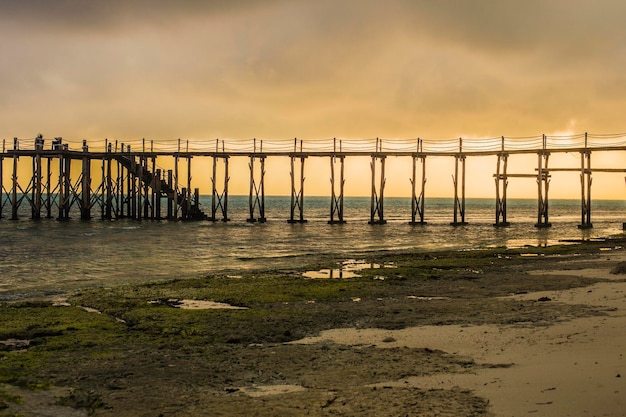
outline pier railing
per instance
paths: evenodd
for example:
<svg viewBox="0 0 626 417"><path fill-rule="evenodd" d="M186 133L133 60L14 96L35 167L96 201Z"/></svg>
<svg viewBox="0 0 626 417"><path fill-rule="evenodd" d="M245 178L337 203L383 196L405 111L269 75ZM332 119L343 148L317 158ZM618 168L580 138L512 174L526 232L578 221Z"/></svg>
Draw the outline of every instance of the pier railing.
<svg viewBox="0 0 626 417"><path fill-rule="evenodd" d="M287 140L247 139L242 140L228 139L195 140L191 139L157 140L67 140L60 137L49 139L43 137L3 139L0 155L0 219L9 207L12 219L17 219L20 207L29 205L32 219L56 217L61 220L69 219L72 208L78 208L82 219L92 219L92 210L99 210L101 219L131 218L136 219L202 219L228 221L229 159L233 157L246 157L249 161L249 222L265 222L265 162L268 157L288 157L291 161L291 206L290 223L306 222L304 211L304 166L307 157L324 157L330 160L331 201L329 223L343 224L344 162L348 156L370 156L371 184L370 224L384 224L385 164L388 156L411 157L413 162L412 177L411 224L426 224L424 208L427 156L444 156L454 158L454 213L451 225L465 225L465 165L467 157L492 155L497 157L495 180L495 226L507 226L507 188L509 178L526 177L537 182L537 227L550 227L548 196L551 172L564 171L579 172L581 191L581 228L591 228L591 177L593 172L625 173L624 167L596 168L591 165L592 152L626 152L626 134L582 134L570 135L542 135L525 137L463 138L441 140L416 138L412 139L375 138L367 139L291 139ZM211 196L210 214L199 207L199 188L192 188L191 161L196 156L212 157ZM537 154L537 165L532 172L508 173L508 158L518 154ZM576 167L548 167L551 153L580 153L580 165ZM19 158L30 159L31 174L25 182L18 179ZM157 162L159 158L171 158L173 169L163 170ZM6 161L11 163L10 181L3 174ZM162 199L166 200L167 214L162 213ZM178 164L182 159L186 172Z"/></svg>
<svg viewBox="0 0 626 417"><path fill-rule="evenodd" d="M462 147L461 151L468 154L495 154L499 152L520 153L531 153L538 150L548 150L553 152L578 150L584 148L599 150L608 150L626 147L626 133L614 134L591 134L584 133L569 135L543 135L523 137L505 137L479 138L471 137L448 139L407 139L385 138L353 139L300 139L296 138L283 140L261 139L182 139L163 140L139 139L112 140L108 139L88 140L90 152L122 152L129 149L136 153L162 153L166 154L179 153L210 154L220 153L237 154L263 153L268 154L287 154L292 152L325 153L367 154L377 152L399 154L424 153L436 155L458 153ZM18 150L22 151L47 150L41 147L43 137L25 138L2 139L2 153ZM84 140L69 140L64 138L44 139L49 145L47 149L51 150L57 140L61 139L64 150L79 151L83 150Z"/></svg>

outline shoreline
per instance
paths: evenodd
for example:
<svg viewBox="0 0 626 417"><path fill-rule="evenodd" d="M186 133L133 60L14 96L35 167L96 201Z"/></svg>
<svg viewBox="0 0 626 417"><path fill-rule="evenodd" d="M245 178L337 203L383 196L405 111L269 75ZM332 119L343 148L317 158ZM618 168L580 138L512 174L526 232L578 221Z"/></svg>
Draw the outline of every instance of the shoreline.
<svg viewBox="0 0 626 417"><path fill-rule="evenodd" d="M532 300L547 299L551 301L578 304L582 303L601 306L607 310L607 316L578 318L548 326L534 327L482 325L478 326L434 326L416 327L398 330L364 329L341 329L325 331L318 336L304 339L293 343L309 343L332 342L350 346L369 344L382 349L402 346L414 348L428 348L471 357L481 362L512 364L508 366L481 369L474 373L447 373L380 383L375 385L379 387L395 387L408 386L429 390L453 387L467 389L488 400L490 413L500 417L510 417L530 414L548 416L626 415L626 334L626 280L622 277L610 274L610 268L576 270L538 270L537 274L561 273L597 278L614 278L607 282L601 282L588 287L553 291L543 291L506 297L517 300ZM626 254L621 254L619 261L626 261Z"/></svg>
<svg viewBox="0 0 626 417"><path fill-rule="evenodd" d="M261 270L80 291L58 306L48 301L0 302L0 317L5 326L0 332L0 411L36 415L33 404L58 404L57 415L132 416L142 415L203 416L209 408L214 415L302 415L434 415L510 416L523 414L584 416L586 411L618 415L624 407L619 398L626 390L621 353L626 345L621 330L626 323L625 275L609 275L609 269L626 258L622 238L557 246L426 253L376 252L365 259L372 264L358 273L361 277L338 279L304 279L302 269ZM322 268L332 266L337 259L323 258L314 263ZM203 308L207 305L239 307L235 309ZM602 404L591 406L595 398L603 398ZM9 401L19 397L22 404Z"/></svg>

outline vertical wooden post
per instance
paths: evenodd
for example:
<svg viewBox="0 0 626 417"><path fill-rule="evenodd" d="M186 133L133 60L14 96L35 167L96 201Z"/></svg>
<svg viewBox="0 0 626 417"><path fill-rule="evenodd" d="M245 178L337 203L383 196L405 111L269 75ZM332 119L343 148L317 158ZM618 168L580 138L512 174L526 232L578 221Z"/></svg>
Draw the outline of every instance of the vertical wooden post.
<svg viewBox="0 0 626 417"><path fill-rule="evenodd" d="M4 139L3 141L3 145L2 152L0 155L0 219L4 218L3 214L4 202L4 188L3 175L3 171L4 151L5 153L4 144Z"/></svg>
<svg viewBox="0 0 626 417"><path fill-rule="evenodd" d="M91 215L90 211L91 205L91 158L87 155L88 151L88 147L84 139L82 149L84 154L82 160L82 170L81 193L81 220L87 220L91 219Z"/></svg>
<svg viewBox="0 0 626 417"><path fill-rule="evenodd" d="M191 156L187 155L187 185L186 204L187 216L189 217L191 215L192 211L191 212L192 204L192 192L191 183L192 179L191 172ZM195 204L198 204L197 200ZM187 218L187 220L190 220L190 218Z"/></svg>
<svg viewBox="0 0 626 417"><path fill-rule="evenodd" d="M345 155L337 155L335 154L330 157L331 174L331 191L330 214L330 219L327 224L342 224L346 223L344 219L344 187L345 183L344 174L344 165ZM336 192L335 167L338 160L340 167L339 178L339 193ZM338 217L335 219L335 215Z"/></svg>
<svg viewBox="0 0 626 417"><path fill-rule="evenodd" d="M33 158L33 175L32 198L31 196L32 202L32 219L37 220L41 218L42 196L41 197L42 189L42 176L41 155L37 152Z"/></svg>
<svg viewBox="0 0 626 417"><path fill-rule="evenodd" d="M251 153L249 162L250 174L249 208L250 217L247 220L247 222L258 222L262 223L266 222L265 213L265 192L264 194L265 159L265 155L257 156ZM255 172L254 163L257 158L259 159L260 167L260 178L258 182L257 181ZM259 213L258 218L255 217L255 212L258 207Z"/></svg>
<svg viewBox="0 0 626 417"><path fill-rule="evenodd" d="M261 142L260 149L261 155L256 154L256 139L254 139L253 146L253 151L249 156L250 181L249 196L249 210L250 216L247 220L247 222L259 222L263 223L266 221L265 214L265 195L264 191L265 161L266 156L262 154L262 140ZM258 183L256 179L256 172L254 163L257 158L259 159L260 167L260 178ZM255 219L255 209L259 208L259 217Z"/></svg>
<svg viewBox="0 0 626 417"><path fill-rule="evenodd" d="M292 153L291 160L291 169L290 173L291 181L291 199L290 218L287 223L304 223L308 221L304 219L304 165L305 157L301 155L299 159L300 165L299 191L296 187L295 168L296 155ZM297 219L295 215L296 210L298 210L299 217Z"/></svg>
<svg viewBox="0 0 626 417"><path fill-rule="evenodd" d="M215 155L213 157L212 172L212 178L211 176L212 186L211 213L210 220L217 221L218 219L217 213L221 210L222 221L226 222L230 220L228 217L228 190L229 174L228 170L229 159L228 155L219 156ZM221 158L224 164L224 176L223 187L220 193L217 184L217 166Z"/></svg>
<svg viewBox="0 0 626 417"><path fill-rule="evenodd" d="M465 164L466 156L463 152L462 147L462 137L459 140L459 153L455 155L455 172L453 177L454 189L454 204L453 221L450 225L457 226L466 225L465 216ZM460 184L461 197L459 199L459 166L461 171ZM459 218L459 213L460 215L460 221Z"/></svg>
<svg viewBox="0 0 626 417"><path fill-rule="evenodd" d="M179 198L178 186L179 170L179 165L180 143L180 137L178 140L178 151L175 155L174 166L173 190L174 190L173 212L174 218L178 219L179 203L180 203Z"/></svg>
<svg viewBox="0 0 626 417"><path fill-rule="evenodd" d="M174 210L174 198L176 198L177 194L176 190L173 187L173 173L171 169L167 171L167 184L170 189L168 193L167 202L167 220L175 220L176 218ZM173 193L171 190L174 190Z"/></svg>
<svg viewBox="0 0 626 417"><path fill-rule="evenodd" d="M18 182L17 169L19 156L13 154L13 165L12 184L11 203L12 209L12 213L11 220L18 220L18 196L17 198ZM14 150L17 150L18 146L18 139L14 137Z"/></svg>
<svg viewBox="0 0 626 417"><path fill-rule="evenodd" d="M497 169L494 177L496 185L496 219L494 225L496 227L507 227L511 225L507 220L507 195L508 179L507 170L508 154L504 152L500 152L497 156Z"/></svg>
<svg viewBox="0 0 626 417"><path fill-rule="evenodd" d="M591 157L591 150L587 149L581 152L581 172L580 176L581 186L581 224L577 225L579 229L588 229L593 228L593 224L591 220L591 187L592 181L591 172L591 165L590 161Z"/></svg>
<svg viewBox="0 0 626 417"><path fill-rule="evenodd" d="M370 212L370 219L369 224L386 224L386 220L384 218L384 188L386 180L385 177L385 163L386 155L379 153L379 139L377 139L377 153L372 154L371 168L372 182ZM380 161L380 168L379 189L377 190L376 164Z"/></svg>
<svg viewBox="0 0 626 417"><path fill-rule="evenodd" d="M412 176L410 179L412 186L411 217L410 225L424 225L428 223L425 220L424 202L425 204L425 187L426 181L425 168L426 156L418 153L413 155ZM417 163L421 163L421 189L418 197L416 188L417 184ZM418 144L418 150L420 147ZM419 215L419 221L417 218Z"/></svg>
<svg viewBox="0 0 626 417"><path fill-rule="evenodd" d="M46 218L51 220L52 216L52 188L51 186L52 182L52 178L51 161L52 157L46 157L46 186L45 184L46 191L46 204L45 202L46 210Z"/></svg>
<svg viewBox="0 0 626 417"><path fill-rule="evenodd" d="M550 153L546 150L547 146L547 139L545 135L543 135L543 149L538 152L537 184L538 186L538 213L536 227L541 228L546 228L551 227L551 223L549 221L549 204L548 195L550 175L548 168L548 161Z"/></svg>

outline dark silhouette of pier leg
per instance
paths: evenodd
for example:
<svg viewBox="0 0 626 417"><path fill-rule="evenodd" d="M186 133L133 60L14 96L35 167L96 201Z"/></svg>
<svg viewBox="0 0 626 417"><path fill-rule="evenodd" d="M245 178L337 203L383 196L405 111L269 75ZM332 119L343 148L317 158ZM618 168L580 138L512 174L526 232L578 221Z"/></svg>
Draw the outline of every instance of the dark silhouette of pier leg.
<svg viewBox="0 0 626 417"><path fill-rule="evenodd" d="M465 165L466 155L462 153L462 139L459 139L459 152L461 153L455 155L455 170L453 178L454 190L454 204L453 221L450 225L457 226L466 225L465 216ZM459 165L461 170L460 185L461 196L459 199ZM460 220L458 219L460 214Z"/></svg>
<svg viewBox="0 0 626 417"><path fill-rule="evenodd" d="M81 189L80 208L81 216L81 220L91 220L91 215L90 211L91 207L91 158L85 154L89 153L86 141L83 141L83 152L85 155L82 159Z"/></svg>
<svg viewBox="0 0 626 417"><path fill-rule="evenodd" d="M168 193L167 198L167 220L176 220L175 207L175 195L172 193ZM174 186L174 177L173 172L170 168L167 173L167 184L171 190Z"/></svg>
<svg viewBox="0 0 626 417"><path fill-rule="evenodd" d="M386 224L386 220L384 218L384 188L386 180L385 175L385 165L386 155L373 154L371 164L371 175L372 181L371 196L370 219L369 224ZM377 185L376 166L378 162L380 165L379 187L377 191Z"/></svg>
<svg viewBox="0 0 626 417"><path fill-rule="evenodd" d="M250 156L249 168L250 172L249 206L250 217L246 221L251 223L256 222L264 223L266 221L265 214L265 195L264 188L265 166L265 155L256 155L254 154ZM256 177L255 162L258 158L260 167L259 172L259 177L258 182ZM255 213L258 208L259 213L257 218L255 217Z"/></svg>
<svg viewBox="0 0 626 417"><path fill-rule="evenodd" d="M346 223L344 219L344 187L345 183L344 174L344 165L345 155L334 155L330 157L331 177L330 181L331 185L330 219L327 224L342 224ZM339 192L336 191L335 170L337 162L340 166L339 171Z"/></svg>
<svg viewBox="0 0 626 417"><path fill-rule="evenodd" d="M305 223L308 221L304 219L304 165L306 157L303 156L297 157L293 154L290 158L291 160L291 169L290 173L291 183L291 197L290 218L287 223ZM295 171L296 167L296 160L299 160L299 181L296 181L296 175ZM298 211L298 218L296 218L296 211ZM299 183L299 190L297 187L297 183Z"/></svg>
<svg viewBox="0 0 626 417"><path fill-rule="evenodd" d="M11 220L18 220L18 212L19 202L17 194L18 188L18 177L17 172L19 156L15 155L13 157L12 189L11 196L11 201L12 211ZM14 150L17 150L18 146L18 142L17 138L14 138Z"/></svg>
<svg viewBox="0 0 626 417"><path fill-rule="evenodd" d="M508 153L501 153L496 156L498 156L496 173L494 177L496 185L496 218L494 226L499 227L507 227L511 225L507 220L507 196L508 178L507 171Z"/></svg>
<svg viewBox="0 0 626 417"><path fill-rule="evenodd" d="M427 224L424 219L425 213L424 209L425 197L426 172L425 169L426 155L413 154L412 177L410 180L412 185L411 212L411 220L408 224L415 225L423 225ZM417 177L417 168L418 162L421 166L420 192L418 196L416 188L418 182Z"/></svg>
<svg viewBox="0 0 626 417"><path fill-rule="evenodd" d="M31 218L35 220L41 219L42 195L42 174L41 155L38 154L33 157L33 171L31 197Z"/></svg>
<svg viewBox="0 0 626 417"><path fill-rule="evenodd" d="M550 177L548 166L548 162L550 153L544 150L539 152L538 153L537 184L538 186L538 215L535 227L542 228L546 228L551 227L551 223L549 221L549 203L548 196ZM544 145L545 143L545 135L544 137Z"/></svg>
<svg viewBox="0 0 626 417"><path fill-rule="evenodd" d="M229 170L229 157L227 156L223 157L213 156L212 177L211 176L212 186L212 198L211 215L209 219L212 221L218 221L218 212L221 213L222 221L226 222L230 221L228 214L228 198ZM224 171L224 176L223 187L221 191L218 188L217 167L220 159L223 161Z"/></svg>
<svg viewBox="0 0 626 417"><path fill-rule="evenodd" d="M4 191L3 172L3 167L4 157L3 155L5 151L4 148L4 140L3 142L3 146L2 155L0 155L0 219L4 218L3 214L4 204Z"/></svg>
<svg viewBox="0 0 626 417"><path fill-rule="evenodd" d="M591 220L591 186L592 182L591 173L591 150L585 150L580 152L581 156L581 172L580 176L581 184L581 224L577 226L580 229L589 229L593 227Z"/></svg>

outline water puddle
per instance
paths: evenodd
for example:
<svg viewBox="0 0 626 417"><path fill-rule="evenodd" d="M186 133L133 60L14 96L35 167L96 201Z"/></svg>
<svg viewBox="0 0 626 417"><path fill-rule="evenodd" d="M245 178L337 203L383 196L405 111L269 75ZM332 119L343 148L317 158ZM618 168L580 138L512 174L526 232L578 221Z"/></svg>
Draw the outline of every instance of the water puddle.
<svg viewBox="0 0 626 417"><path fill-rule="evenodd" d="M408 299L413 299L421 301L425 301L442 300L450 300L451 298L452 297L430 296L416 296L410 295L412 296L407 296Z"/></svg>
<svg viewBox="0 0 626 417"><path fill-rule="evenodd" d="M230 304L204 300L178 299L168 299L166 300L154 300L149 302L149 304L164 305L180 309L195 310L217 309L221 309L240 310L247 309L247 307L243 307L231 305Z"/></svg>
<svg viewBox="0 0 626 417"><path fill-rule="evenodd" d="M242 387L237 389L250 397L262 397L272 395L278 395L297 392L302 392L306 390L305 388L299 385L283 385L275 385L259 386L255 385L251 387Z"/></svg>
<svg viewBox="0 0 626 417"><path fill-rule="evenodd" d="M30 345L30 340L9 338L9 339L4 340L0 340L0 345L1 345L5 346L5 350L22 350L27 349Z"/></svg>
<svg viewBox="0 0 626 417"><path fill-rule="evenodd" d="M394 268L398 267L392 263L385 264L369 263L363 260L356 260L353 259L349 260L343 261L340 268L330 269L323 269L315 271L307 271L302 274L304 278L319 279L332 279L355 278L362 277L356 272L368 269ZM377 276L375 279L383 279L385 278Z"/></svg>

